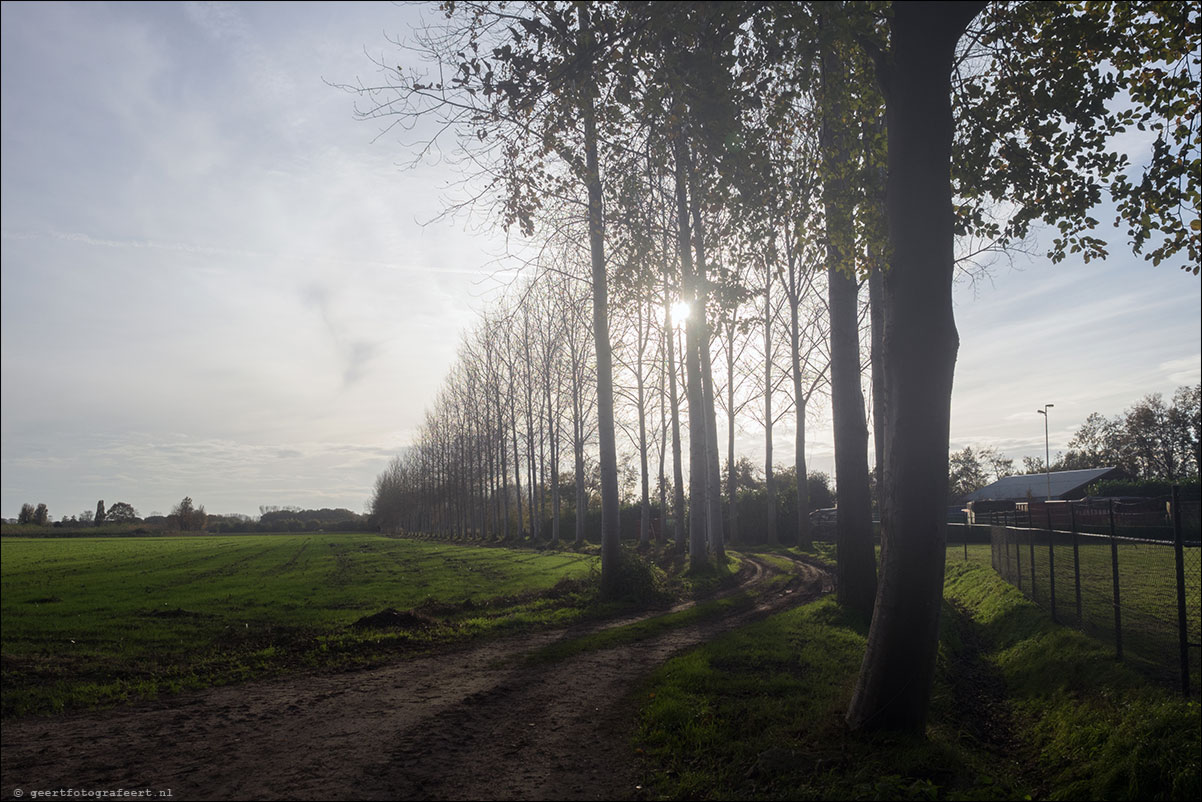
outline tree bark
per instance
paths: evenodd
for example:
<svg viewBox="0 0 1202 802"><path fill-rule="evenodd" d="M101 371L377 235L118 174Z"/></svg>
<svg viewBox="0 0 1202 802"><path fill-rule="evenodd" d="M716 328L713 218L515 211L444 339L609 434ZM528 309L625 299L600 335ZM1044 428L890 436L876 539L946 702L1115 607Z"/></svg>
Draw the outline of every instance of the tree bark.
<svg viewBox="0 0 1202 802"><path fill-rule="evenodd" d="M583 385L584 379L582 367L583 356L579 351L577 338L573 335L569 340L572 375L573 441L575 484L575 529L574 544L578 547L584 544L585 536L585 517L587 505L584 484L584 440ZM574 312L571 326L575 326L578 321Z"/></svg>
<svg viewBox="0 0 1202 802"><path fill-rule="evenodd" d="M681 438L679 414L680 403L678 394L675 334L675 322L669 319L666 334L667 341L672 445L674 501L674 540L677 551L683 553L685 549L684 525L686 514L683 479ZM667 280L665 267L665 296L667 299Z"/></svg>
<svg viewBox="0 0 1202 802"><path fill-rule="evenodd" d="M690 454L689 501L689 550L690 566L699 568L709 563L706 547L707 489L707 442L706 419L703 409L703 390L700 363L700 355L702 334L699 318L704 317L704 310L698 310L699 294L693 265L690 230L687 181L688 146L678 132L674 143L675 159L675 183L677 203L678 242L682 269L682 284L691 307L685 330L685 346L686 388L689 410Z"/></svg>
<svg viewBox="0 0 1202 802"><path fill-rule="evenodd" d="M896 3L891 28L891 53L878 61L878 76L886 101L888 140L887 208L891 267L885 277L885 374L887 398L885 452L885 508L889 514L882 556L882 573L866 653L846 720L853 729L886 729L921 733L925 728L936 659L945 559L950 400L958 341L952 306L954 224L950 172L953 126L950 77L957 42L984 3Z"/></svg>
<svg viewBox="0 0 1202 802"><path fill-rule="evenodd" d="M612 354L609 336L608 293L604 243L602 192L598 159L598 141L593 97L594 83L592 72L592 36L586 4L580 4L577 9L580 33L580 51L583 73L579 104L584 128L590 250L593 291L593 315L598 395L597 399L599 452L602 504L601 529L602 594L610 596L617 592L616 582L620 552L619 504L614 417Z"/></svg>
<svg viewBox="0 0 1202 802"><path fill-rule="evenodd" d="M636 393L638 410L639 450L641 486L641 505L639 545L645 549L650 545L650 505L648 459L648 445L646 419L646 390L643 369L645 344L649 337L650 311L644 310L643 303L639 301L636 321L638 329L636 333L637 352L636 359Z"/></svg>
<svg viewBox="0 0 1202 802"><path fill-rule="evenodd" d="M779 542L777 523L776 494L773 461L773 429L774 425L772 403L773 388L772 379L772 270L770 265L765 265L764 304L764 348L765 356L764 379L765 459L765 486L767 497L767 542L774 545Z"/></svg>
<svg viewBox="0 0 1202 802"><path fill-rule="evenodd" d="M790 322L790 350L794 395L795 417L795 471L796 499L798 519L797 545L804 550L812 550L813 542L808 517L808 477L805 453L807 396L805 392L800 353L801 348L798 300L791 299Z"/></svg>
<svg viewBox="0 0 1202 802"><path fill-rule="evenodd" d="M846 63L829 37L822 45L822 115L823 203L825 212L827 268L831 347L832 410L838 502L837 531L837 603L867 619L872 615L876 590L876 568L872 534L871 506L867 462L867 431L861 381L854 223L850 182L851 146L850 111L847 104Z"/></svg>
<svg viewBox="0 0 1202 802"><path fill-rule="evenodd" d="M697 191L691 179L691 163L686 160L686 174L690 176L689 184L693 223L693 237L696 256L696 284L698 296L693 312L698 316L699 337L700 341L698 355L701 367L703 412L705 420L706 488L707 521L706 534L709 547L718 558L724 557L725 550L722 515L720 457L717 435L714 383L712 373L711 331L708 320L707 264L704 240L705 230Z"/></svg>
<svg viewBox="0 0 1202 802"><path fill-rule="evenodd" d="M736 333L736 324L732 315L727 333L727 410L728 414L727 429L728 486L727 491L728 522L727 531L730 542L735 543L738 538L737 488L737 476L735 454L735 434L736 430L734 398L735 370L734 348Z"/></svg>
<svg viewBox="0 0 1202 802"><path fill-rule="evenodd" d="M871 337L871 357L875 467L874 474L878 512L882 523L882 543L885 536L883 527L887 517L884 512L883 495L885 436L885 411L887 407L885 392L883 359L884 319L883 297L884 289L883 271L880 264L873 266L869 279L869 294Z"/></svg>

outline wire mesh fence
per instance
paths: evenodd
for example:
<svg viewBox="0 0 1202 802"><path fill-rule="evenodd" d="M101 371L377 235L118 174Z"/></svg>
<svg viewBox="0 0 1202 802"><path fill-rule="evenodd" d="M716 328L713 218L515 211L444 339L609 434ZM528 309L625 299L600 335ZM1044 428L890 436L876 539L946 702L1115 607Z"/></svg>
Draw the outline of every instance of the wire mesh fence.
<svg viewBox="0 0 1202 802"><path fill-rule="evenodd" d="M1198 503L1172 503L1166 504L1166 511L1128 508L1115 500L1039 503L1035 510L1017 511L1023 527L1012 515L995 514L991 532L991 561L995 570L1058 621L1114 643L1116 655L1153 677L1179 686L1186 695L1198 695L1202 664L1202 545L1199 541ZM1130 531L1162 533L1167 528L1169 539L1130 536ZM1044 528L1032 527L1042 516ZM1098 534L1103 522L1108 534Z"/></svg>

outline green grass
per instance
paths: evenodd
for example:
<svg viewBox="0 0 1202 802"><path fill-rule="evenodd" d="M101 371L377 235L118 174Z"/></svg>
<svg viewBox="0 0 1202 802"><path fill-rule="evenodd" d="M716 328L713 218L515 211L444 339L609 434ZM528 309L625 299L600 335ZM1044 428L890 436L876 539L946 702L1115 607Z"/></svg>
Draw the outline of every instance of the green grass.
<svg viewBox="0 0 1202 802"><path fill-rule="evenodd" d="M1111 645L1054 623L1041 611L989 571L949 565L946 594L964 605L992 647L992 657L1005 679L1013 705L1048 789L1048 799L1198 799L1202 794L1202 710L1196 700L1184 700L1165 688L1149 685L1142 676L1114 659Z"/></svg>
<svg viewBox="0 0 1202 802"><path fill-rule="evenodd" d="M795 578L792 573L782 573L770 577L751 588L717 599L702 601L686 609L666 613L629 624L612 627L586 635L557 642L532 653L527 657L527 662L538 663L564 659L580 653L600 650L656 637L667 631L751 608L761 596L785 586ZM735 576L725 567L717 567L705 572L701 584L708 589L715 589L712 575L727 575L724 581L729 584ZM790 571L793 566L789 560L779 560L784 571ZM731 564L737 565L740 560L739 555L729 554ZM760 557L766 561L774 562L773 558Z"/></svg>
<svg viewBox="0 0 1202 802"><path fill-rule="evenodd" d="M535 552L441 544L358 534L311 534L127 538L29 539L6 537L0 542L2 633L3 715L49 712L237 681L297 667L342 667L375 663L391 654L449 638L484 634L502 629L575 620L584 614L583 589L563 586L553 597L536 595L566 578L587 579L596 559L572 552ZM359 619L387 608L424 611L430 626L402 629L363 629L350 626Z"/></svg>
<svg viewBox="0 0 1202 802"><path fill-rule="evenodd" d="M637 744L645 759L646 786L654 798L725 799L1197 799L1199 794L1200 707L1153 685L1112 658L1108 645L1058 625L985 566L970 545L970 560L950 550L942 642L927 738L851 735L842 722L865 646L865 635L829 599L781 614L718 639L663 666L645 688ZM974 716L969 698L993 676L1004 690L1001 700ZM1006 719L1001 711L1010 710L1008 737L987 736L988 723Z"/></svg>
<svg viewBox="0 0 1202 802"><path fill-rule="evenodd" d="M1119 590L1124 660L1142 671L1166 683L1179 682L1179 664L1175 560L1173 548L1121 540L1117 544L1119 572ZM1109 541L1081 537L1077 556L1081 586L1081 608L1078 616L1074 556L1071 541L1055 545L1054 560L1050 560L1047 543L1038 540L1044 533L1036 532L1034 592L1031 580L1032 550L1026 542L1009 547L1008 576L1021 591L1050 613L1051 605L1050 567L1054 562L1057 620L1078 627L1114 646L1114 605L1111 552ZM1187 638L1192 643L1202 642L1202 594L1199 590L1198 548L1185 549L1186 608ZM970 561L990 566L990 546L982 544L969 545ZM1190 649L1192 687L1196 693L1202 663L1198 649ZM948 561L963 561L962 545L948 548Z"/></svg>

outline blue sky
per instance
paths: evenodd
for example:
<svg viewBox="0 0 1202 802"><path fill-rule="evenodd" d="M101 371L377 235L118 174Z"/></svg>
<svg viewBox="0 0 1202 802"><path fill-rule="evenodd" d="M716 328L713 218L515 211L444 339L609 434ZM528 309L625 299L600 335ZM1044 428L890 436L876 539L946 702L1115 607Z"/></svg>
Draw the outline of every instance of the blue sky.
<svg viewBox="0 0 1202 802"><path fill-rule="evenodd" d="M459 337L489 294L501 242L465 220L420 225L435 215L454 172L442 164L407 170L399 138L353 116L354 98L328 85L376 75L369 54L401 59L385 37L404 33L420 11L413 5L336 3L206 4L4 3L2 13L2 345L2 516L15 516L22 502L46 502L55 518L94 508L97 499L130 502L144 514L166 511L186 494L213 512L256 512L259 504L365 507L374 477L414 433L453 359ZM1114 232L1112 260L1088 265L1033 260L956 291L961 344L953 409L952 445L995 445L1014 457L1043 452L1043 424L1034 409L1053 402L1052 447L1063 446L1088 412L1117 413L1145 394L1200 381L1199 280L1171 267L1154 268L1126 255L1120 232ZM818 422L811 454L817 468L830 468L829 432ZM791 434L780 432L778 458L791 459ZM745 435L753 457L760 435Z"/></svg>

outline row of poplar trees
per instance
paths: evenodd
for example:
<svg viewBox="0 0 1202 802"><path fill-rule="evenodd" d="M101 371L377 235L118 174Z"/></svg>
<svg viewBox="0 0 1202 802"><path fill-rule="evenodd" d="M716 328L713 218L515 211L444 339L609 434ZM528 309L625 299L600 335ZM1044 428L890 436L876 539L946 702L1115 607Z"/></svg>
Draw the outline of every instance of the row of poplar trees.
<svg viewBox="0 0 1202 802"><path fill-rule="evenodd" d="M678 405L687 421L687 550L698 561L723 547L716 406L723 402L711 354L736 298L759 299L764 362L762 419L772 425L772 356L784 338L800 440L809 380L827 372L801 356L817 336L804 322L816 292L823 294L838 495L838 602L872 617L868 645L847 718L853 728L923 729L935 666L945 553L950 401L958 341L951 302L957 256L1018 241L1040 220L1055 230L1050 257L1108 255L1090 213L1106 196L1136 253L1199 273L1199 11L1189 3L735 2L446 2L439 19L402 44L428 61L423 73L385 66L381 85L353 87L368 100L360 115L430 134L423 146L457 152L475 171L479 195L501 225L541 245L536 279L524 281L464 342L464 357L427 422L415 454L379 478L407 494L430 526L483 528L509 518L508 504L542 505L537 465L550 465L552 495L558 494L559 443L572 442L577 494L583 492L583 443L595 436L601 501L602 588L612 587L619 555L619 430L633 432L647 506L648 444L659 434L662 465L669 429L676 455L684 439ZM883 530L879 580L872 542L865 406L861 385L860 286L870 295L873 414ZM635 428L614 411L631 382L614 382L622 371L634 377ZM682 332L658 322L677 299L691 305ZM674 505L681 510L685 469L674 459ZM1149 148L1133 157L1112 147L1141 137ZM643 417L655 397L666 409L651 427ZM734 418L733 374L726 375L727 420Z"/></svg>

